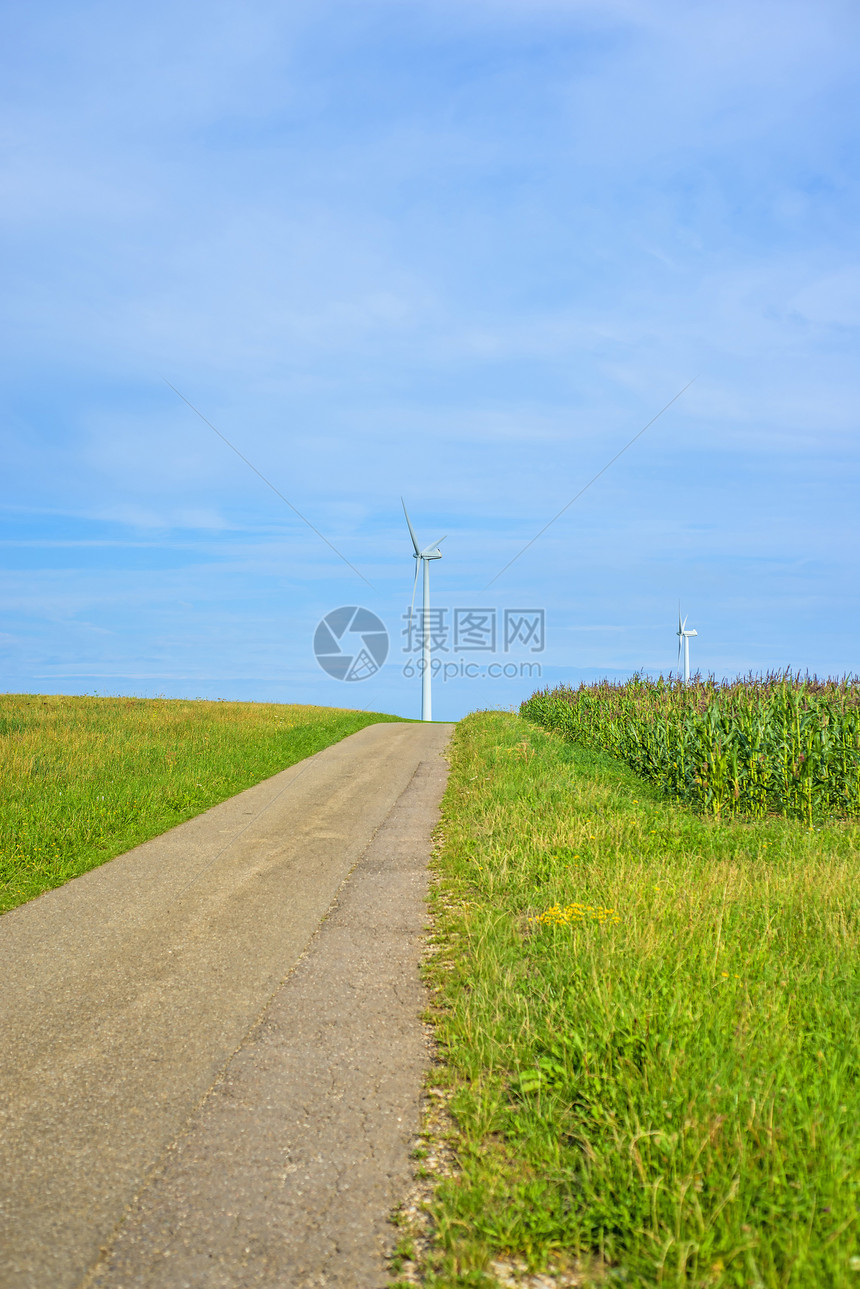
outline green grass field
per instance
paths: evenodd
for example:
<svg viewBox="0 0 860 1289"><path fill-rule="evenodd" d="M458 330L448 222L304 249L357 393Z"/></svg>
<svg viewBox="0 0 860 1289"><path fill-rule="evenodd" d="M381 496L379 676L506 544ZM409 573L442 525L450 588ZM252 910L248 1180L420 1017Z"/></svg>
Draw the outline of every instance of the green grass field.
<svg viewBox="0 0 860 1289"><path fill-rule="evenodd" d="M399 719L388 715L337 709L270 704L119 698L0 695L0 911L5 911L92 868L373 722Z"/></svg>
<svg viewBox="0 0 860 1289"><path fill-rule="evenodd" d="M432 1287L495 1284L485 1273L493 1258L554 1270L560 1284L606 1285L770 1289L837 1289L860 1285L860 825L843 820L812 828L784 817L728 822L698 817L601 752L580 749L512 714L478 713L459 723L434 870L435 941L428 969L441 1062L432 1079L450 1086L456 1174L439 1185L434 1203L435 1246L421 1272Z"/></svg>

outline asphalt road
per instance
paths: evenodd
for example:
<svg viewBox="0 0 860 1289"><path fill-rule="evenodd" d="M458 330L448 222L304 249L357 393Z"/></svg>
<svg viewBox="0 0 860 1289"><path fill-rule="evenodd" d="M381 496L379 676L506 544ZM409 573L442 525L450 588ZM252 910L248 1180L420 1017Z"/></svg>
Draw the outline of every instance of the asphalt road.
<svg viewBox="0 0 860 1289"><path fill-rule="evenodd" d="M384 1255L392 1237L385 1218L407 1183L425 1053L418 965L430 838L446 776L443 754L451 725L374 725L0 919L0 1280L1 1289L208 1289L343 1287L373 1289L386 1283Z"/></svg>

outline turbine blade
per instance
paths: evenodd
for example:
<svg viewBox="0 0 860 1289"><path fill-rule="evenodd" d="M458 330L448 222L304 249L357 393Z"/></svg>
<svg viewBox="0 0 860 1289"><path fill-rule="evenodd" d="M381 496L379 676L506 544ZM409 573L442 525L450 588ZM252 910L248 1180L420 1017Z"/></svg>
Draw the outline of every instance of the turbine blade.
<svg viewBox="0 0 860 1289"><path fill-rule="evenodd" d="M421 555L417 540L407 512L404 499L401 497L404 513L411 537L416 557Z"/></svg>
<svg viewBox="0 0 860 1289"><path fill-rule="evenodd" d="M437 548L446 538L444 535L443 537L432 543L422 552L420 552L421 556L426 556L430 552Z"/></svg>
<svg viewBox="0 0 860 1289"><path fill-rule="evenodd" d="M415 572L413 583L412 596L410 607L410 627L414 608L414 603L420 567L420 559L416 557Z"/></svg>

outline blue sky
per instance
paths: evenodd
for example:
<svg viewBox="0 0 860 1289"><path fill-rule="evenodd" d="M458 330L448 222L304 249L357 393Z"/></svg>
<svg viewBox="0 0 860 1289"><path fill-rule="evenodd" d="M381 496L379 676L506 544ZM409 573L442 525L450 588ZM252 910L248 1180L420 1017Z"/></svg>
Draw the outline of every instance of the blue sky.
<svg viewBox="0 0 860 1289"><path fill-rule="evenodd" d="M542 682L674 667L678 600L697 631L692 663L719 676L790 666L829 674L860 671L858 581L860 234L857 88L860 14L853 3L506 0L276 3L51 3L5 7L0 38L3 110L3 486L0 492L0 687L13 692L132 693L310 702L418 714L419 682L404 675L402 628L413 577L401 493L423 541L449 535L432 573L435 606L454 608L545 609L546 649L459 655L447 639L438 661L542 665ZM313 657L314 628L328 611L355 603L376 612L392 635L388 662L373 678L349 685L326 676ZM437 718L519 702L534 681L454 676L433 690ZM694 376L696 382L499 580L491 578ZM363 583L164 383L178 388L369 580Z"/></svg>

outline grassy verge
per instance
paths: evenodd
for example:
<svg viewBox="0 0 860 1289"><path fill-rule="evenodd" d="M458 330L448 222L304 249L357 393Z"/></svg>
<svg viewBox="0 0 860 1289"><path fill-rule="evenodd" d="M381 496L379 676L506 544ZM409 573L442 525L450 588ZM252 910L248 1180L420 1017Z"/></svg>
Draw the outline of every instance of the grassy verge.
<svg viewBox="0 0 860 1289"><path fill-rule="evenodd" d="M559 1284L787 1288L860 1286L860 826L841 822L814 830L783 818L730 824L704 820L664 801L627 768L504 713L480 713L460 723L455 736L435 880L436 941L429 971L436 993L436 1030L444 1066L433 1075L450 1083L458 1175L440 1182L434 1203L438 1250L423 1273L433 1286L485 1285L491 1260L553 1270Z"/></svg>
<svg viewBox="0 0 860 1289"><path fill-rule="evenodd" d="M308 706L120 698L1 695L0 710L0 911L5 911L88 870L371 723L399 718L378 714Z"/></svg>

